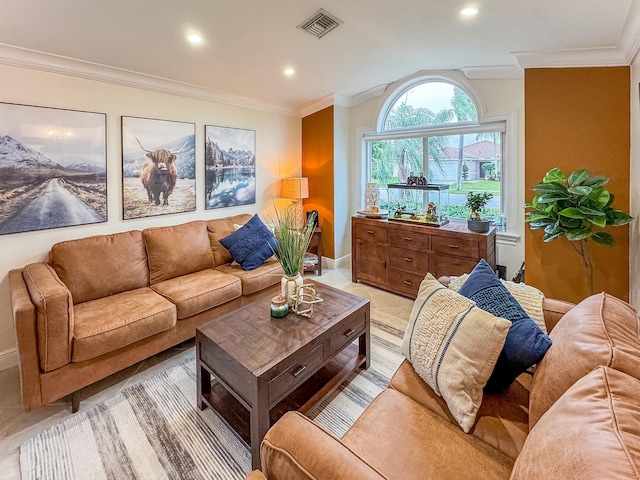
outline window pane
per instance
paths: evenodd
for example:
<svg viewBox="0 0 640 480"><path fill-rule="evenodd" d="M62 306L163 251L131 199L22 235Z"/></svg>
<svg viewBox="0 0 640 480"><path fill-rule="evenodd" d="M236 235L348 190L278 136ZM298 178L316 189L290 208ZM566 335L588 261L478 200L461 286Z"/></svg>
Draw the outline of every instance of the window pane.
<svg viewBox="0 0 640 480"><path fill-rule="evenodd" d="M462 90L448 83L442 82L427 82L414 87L400 95L391 108L385 120L384 130L425 126L429 126L463 122L477 122L477 112L474 104L470 97Z"/></svg>
<svg viewBox="0 0 640 480"><path fill-rule="evenodd" d="M502 132L483 132L443 136L426 136L415 138L371 141L370 182L378 182L383 189L380 208L389 210L388 195L384 191L389 183L405 183L410 174L418 175L423 172L429 183L450 185L449 194L449 217L464 219L469 218L470 212L465 205L467 192L490 192L493 196L484 212L480 212L482 216L498 220L501 208ZM424 144L428 146L425 156ZM426 165L424 157L428 159Z"/></svg>

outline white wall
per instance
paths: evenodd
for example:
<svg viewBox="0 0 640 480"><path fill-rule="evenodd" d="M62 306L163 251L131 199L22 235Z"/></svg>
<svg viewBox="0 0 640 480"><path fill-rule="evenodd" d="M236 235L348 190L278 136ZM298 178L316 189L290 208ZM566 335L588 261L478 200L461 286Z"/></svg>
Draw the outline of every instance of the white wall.
<svg viewBox="0 0 640 480"><path fill-rule="evenodd" d="M483 99L486 109L485 114L514 113L516 134L515 138L516 166L515 176L516 180L515 191L515 197L511 201L520 206L524 204L524 81L520 79L497 79L493 80L471 80L472 84L479 92ZM375 98L350 109L350 155L352 160L351 171L354 186L361 174L361 143L358 137L364 132L374 132L377 119L379 104L379 99ZM497 263L507 266L507 278L511 278L520 267L524 259L524 212L516 218L508 219L513 235L498 240L497 251ZM360 202L361 192L354 192L350 209L352 213L361 208ZM518 207L517 212L522 212Z"/></svg>
<svg viewBox="0 0 640 480"><path fill-rule="evenodd" d="M106 223L6 235L0 235L0 341L0 370L15 363L15 335L11 311L8 278L8 271L32 262L45 260L52 244L63 240L163 225L172 225L199 219L217 218L240 213L263 213L271 207L273 198L278 195L278 178L299 174L301 166L301 120L297 117L183 97L27 69L0 65L0 101L14 103L107 113L108 219ZM121 115L191 122L196 123L196 172L202 171L204 164L204 124L252 129L256 131L257 189L256 205L204 211L204 175L197 173L197 206L195 212L152 217L138 220L122 221L121 160Z"/></svg>
<svg viewBox="0 0 640 480"><path fill-rule="evenodd" d="M631 65L631 133L630 172L630 201L629 212L634 217L630 225L630 267L629 272L630 290L629 295L631 304L640 310L640 97L639 93L640 75L640 56L637 55Z"/></svg>

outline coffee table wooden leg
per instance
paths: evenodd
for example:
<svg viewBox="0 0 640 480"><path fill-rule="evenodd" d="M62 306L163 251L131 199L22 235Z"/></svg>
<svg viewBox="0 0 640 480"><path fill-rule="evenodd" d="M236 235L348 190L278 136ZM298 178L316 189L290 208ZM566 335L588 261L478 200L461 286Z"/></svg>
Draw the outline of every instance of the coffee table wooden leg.
<svg viewBox="0 0 640 480"><path fill-rule="evenodd" d="M366 360L363 366L364 369L368 369L370 367L371 357L371 349L370 326L370 315L368 311L366 314L366 327L365 331L359 338L359 353L364 356L365 356Z"/></svg>
<svg viewBox="0 0 640 480"><path fill-rule="evenodd" d="M258 379L258 381L255 401L251 410L250 419L251 452L252 460L252 469L261 468L260 455L260 445L270 426L270 421L268 397L268 383L263 382Z"/></svg>
<svg viewBox="0 0 640 480"><path fill-rule="evenodd" d="M200 360L198 355L196 361L197 385L197 405L200 410L205 409L207 405L203 402L203 395L207 395L211 393L211 375L208 370L203 367Z"/></svg>

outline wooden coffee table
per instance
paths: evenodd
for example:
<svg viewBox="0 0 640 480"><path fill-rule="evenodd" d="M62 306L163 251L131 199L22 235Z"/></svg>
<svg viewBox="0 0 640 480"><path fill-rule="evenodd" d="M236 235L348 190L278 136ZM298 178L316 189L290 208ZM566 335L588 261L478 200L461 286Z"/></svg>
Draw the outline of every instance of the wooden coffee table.
<svg viewBox="0 0 640 480"><path fill-rule="evenodd" d="M270 297L263 298L197 328L196 332L197 402L199 409L211 407L219 414L250 448L252 457L252 468L260 468L259 445L270 426L287 411L296 410L305 413L328 396L356 369L370 367L370 306L368 300L319 283L314 283L318 296L324 300L314 305L313 317L307 318L291 313L281 319L270 317Z"/></svg>

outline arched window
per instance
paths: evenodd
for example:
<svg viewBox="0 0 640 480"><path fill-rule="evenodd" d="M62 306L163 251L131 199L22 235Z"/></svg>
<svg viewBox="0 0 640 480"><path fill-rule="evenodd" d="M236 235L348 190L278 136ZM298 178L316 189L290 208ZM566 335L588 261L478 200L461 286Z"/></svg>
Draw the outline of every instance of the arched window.
<svg viewBox="0 0 640 480"><path fill-rule="evenodd" d="M465 206L468 191L491 193L492 197L483 215L501 224L501 214L505 214L503 163L507 119L485 114L484 101L466 78L453 72L438 73L420 73L400 81L389 87L380 102L376 132L363 135L365 183L378 183L382 190L380 207L391 215L401 208L407 218L433 201L446 219L467 219L470 213ZM425 192L421 198L420 205L416 205L416 199L395 186L415 183L417 179L435 187L433 191ZM441 217L436 223L443 222Z"/></svg>

